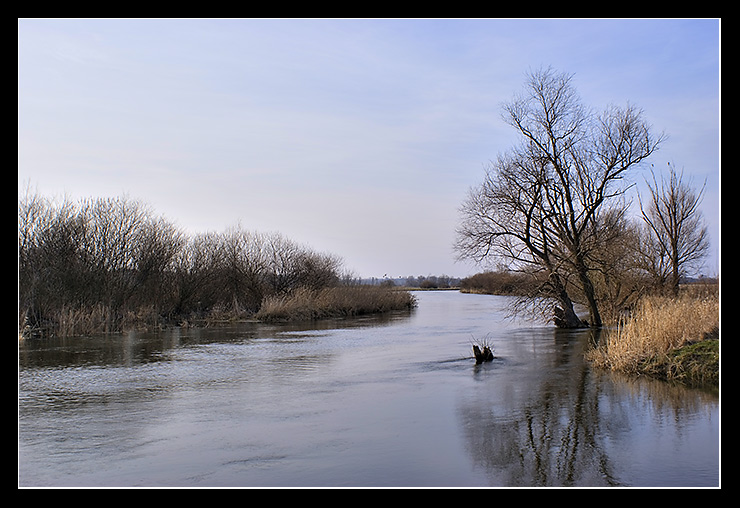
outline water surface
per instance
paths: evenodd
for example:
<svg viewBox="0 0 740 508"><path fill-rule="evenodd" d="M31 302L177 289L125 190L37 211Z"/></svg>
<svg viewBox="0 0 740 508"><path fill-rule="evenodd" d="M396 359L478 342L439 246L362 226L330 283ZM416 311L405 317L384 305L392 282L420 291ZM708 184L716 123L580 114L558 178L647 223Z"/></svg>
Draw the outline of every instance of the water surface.
<svg viewBox="0 0 740 508"><path fill-rule="evenodd" d="M324 322L304 326L247 324L224 329L174 329L154 334L134 333L113 336L20 342L19 351L19 486L225 487L260 486L384 487L591 486L719 486L719 401L715 394L643 379L623 378L591 371L581 357L591 338L589 331L563 332L546 325L506 319L507 298L443 291L417 293L420 305L415 311L387 316ZM476 366L472 358L472 341L485 339L494 346L495 361Z"/></svg>

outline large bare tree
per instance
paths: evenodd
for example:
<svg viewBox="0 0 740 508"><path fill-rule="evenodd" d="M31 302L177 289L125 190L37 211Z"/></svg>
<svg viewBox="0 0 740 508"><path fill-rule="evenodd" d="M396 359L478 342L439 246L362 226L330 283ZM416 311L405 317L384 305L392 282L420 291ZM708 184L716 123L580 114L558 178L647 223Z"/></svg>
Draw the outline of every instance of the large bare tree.
<svg viewBox="0 0 740 508"><path fill-rule="evenodd" d="M607 218L620 215L620 207L628 206L619 198L626 191L625 174L653 153L663 138L653 135L640 110L631 105L606 108L602 114L594 114L583 105L572 83L572 76L548 68L529 73L523 94L504 105L504 119L520 134L520 144L498 159L489 170L484 184L473 190L462 208L463 218L456 247L461 257L480 260L493 255L515 264L528 264L536 266L547 274L549 296L558 302L556 322L559 326L572 327L584 325L568 307L572 297L567 293L567 284L574 284L589 309L591 326L602 326L598 300L591 273L597 263L595 259L612 228L602 227Z"/></svg>

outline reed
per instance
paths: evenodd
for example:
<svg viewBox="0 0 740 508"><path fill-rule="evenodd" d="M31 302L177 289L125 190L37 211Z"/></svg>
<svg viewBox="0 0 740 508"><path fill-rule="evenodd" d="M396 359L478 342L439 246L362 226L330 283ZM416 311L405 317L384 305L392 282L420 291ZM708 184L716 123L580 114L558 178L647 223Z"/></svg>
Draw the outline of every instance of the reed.
<svg viewBox="0 0 740 508"><path fill-rule="evenodd" d="M630 317L622 321L617 328L608 331L602 338L598 346L587 353L587 358L597 367L632 374L648 374L671 379L688 378L706 378L695 362L709 363L707 368L714 372L718 361L719 315L719 299L717 294L685 292L677 298L650 296L642 299ZM717 339L712 345L702 344L699 348L693 345L706 339ZM694 363L688 365L688 360Z"/></svg>
<svg viewBox="0 0 740 508"><path fill-rule="evenodd" d="M264 300L260 309L254 317L259 320L267 322L286 321L298 321L353 316L399 310L409 310L416 306L416 298L408 292L377 286L338 286L314 290L306 288L300 288L288 294L269 297Z"/></svg>

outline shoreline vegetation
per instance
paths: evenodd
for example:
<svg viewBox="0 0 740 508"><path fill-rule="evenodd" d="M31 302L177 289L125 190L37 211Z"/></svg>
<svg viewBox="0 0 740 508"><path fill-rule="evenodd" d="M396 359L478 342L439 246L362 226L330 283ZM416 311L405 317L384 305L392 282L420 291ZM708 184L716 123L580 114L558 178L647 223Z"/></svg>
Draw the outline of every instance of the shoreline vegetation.
<svg viewBox="0 0 740 508"><path fill-rule="evenodd" d="M603 328L598 343L586 353L586 358L595 368L631 375L642 375L692 386L709 387L719 387L719 285L717 280L683 283L678 296L666 296L657 292L643 295L629 306L623 313ZM461 280L460 291L464 293L515 296L526 296L532 287L531 278L521 274L506 272L483 272Z"/></svg>
<svg viewBox="0 0 740 508"><path fill-rule="evenodd" d="M177 326L210 326L250 320L278 321L343 317L410 309L416 307L416 299L408 292L386 285L366 285L342 268L343 261L335 255L318 252L275 233L262 233L245 230L239 225L217 232L188 235L143 203L127 197L56 201L28 192L19 199L18 234L18 286L19 338L53 336L64 337L118 333L131 330L153 330Z"/></svg>
<svg viewBox="0 0 740 508"><path fill-rule="evenodd" d="M643 375L693 386L709 386L719 388L719 357L720 353L719 334L719 294L717 285L690 284L683 286L677 298L655 295L643 297L629 316L621 321L615 328L607 329L597 345L587 352L586 358L597 368L632 375Z"/></svg>
<svg viewBox="0 0 740 508"><path fill-rule="evenodd" d="M396 290L383 286L356 285L331 287L314 290L303 288L286 295L276 295L266 299L253 318L262 322L287 322L349 317L412 309L416 307L416 298L405 290Z"/></svg>

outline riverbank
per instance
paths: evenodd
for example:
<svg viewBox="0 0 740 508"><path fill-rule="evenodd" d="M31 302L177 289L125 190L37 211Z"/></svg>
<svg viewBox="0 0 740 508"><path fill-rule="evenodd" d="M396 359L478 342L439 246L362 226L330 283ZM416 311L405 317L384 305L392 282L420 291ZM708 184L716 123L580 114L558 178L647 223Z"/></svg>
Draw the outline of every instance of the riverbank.
<svg viewBox="0 0 740 508"><path fill-rule="evenodd" d="M256 321L269 323L303 321L357 316L412 309L416 307L416 298L407 291L377 286L356 285L352 286L337 286L318 289L299 288L289 293L265 297L258 312L250 312L244 309L217 307L203 313L163 316L150 307L113 318L110 310L101 306L73 308L69 307L44 322L43 327L31 327L21 315L19 322L19 340L34 337L56 336L61 337L88 336L137 330L148 331L173 327L209 327L239 322ZM115 321L115 327L110 326Z"/></svg>
<svg viewBox="0 0 740 508"><path fill-rule="evenodd" d="M652 296L643 298L630 317L622 322L616 329L607 331L596 348L587 353L587 358L595 367L635 375L645 375L686 384L717 387L719 383L719 296L716 286L709 288L692 288L684 291L676 298Z"/></svg>
<svg viewBox="0 0 740 508"><path fill-rule="evenodd" d="M380 286L337 286L318 290L300 289L289 294L270 297L265 300L254 318L263 322L274 322L301 321L382 313L391 311L408 310L416 308L416 298L407 291Z"/></svg>

